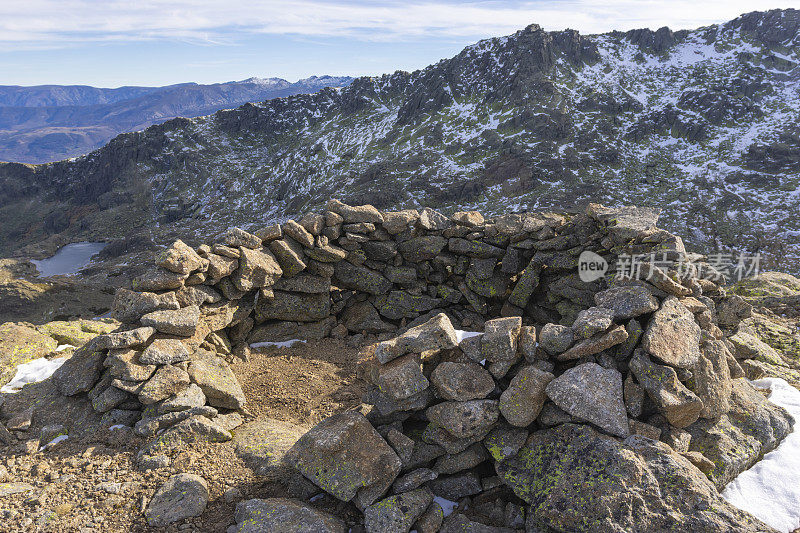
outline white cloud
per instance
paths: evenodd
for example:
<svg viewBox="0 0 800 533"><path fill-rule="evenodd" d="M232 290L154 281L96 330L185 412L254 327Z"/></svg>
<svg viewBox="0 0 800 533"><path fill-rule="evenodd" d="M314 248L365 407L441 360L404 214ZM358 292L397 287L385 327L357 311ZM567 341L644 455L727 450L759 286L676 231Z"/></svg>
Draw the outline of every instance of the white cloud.
<svg viewBox="0 0 800 533"><path fill-rule="evenodd" d="M12 1L0 3L0 46L4 49L49 46L60 47L82 42L168 39L219 42L234 41L240 35L253 33L290 34L314 37L343 37L367 40L411 40L423 37L458 38L509 34L534 21L549 30L572 28L588 33L667 25L673 28L691 28L731 19L747 11L780 7L800 7L800 0L768 2L755 2L751 0L713 0L701 2L694 0L558 0L531 2L510 2L488 1L450 3L443 1L381 2L359 3L340 1L301 0L293 2L238 0L138 0L27 0L23 2Z"/></svg>

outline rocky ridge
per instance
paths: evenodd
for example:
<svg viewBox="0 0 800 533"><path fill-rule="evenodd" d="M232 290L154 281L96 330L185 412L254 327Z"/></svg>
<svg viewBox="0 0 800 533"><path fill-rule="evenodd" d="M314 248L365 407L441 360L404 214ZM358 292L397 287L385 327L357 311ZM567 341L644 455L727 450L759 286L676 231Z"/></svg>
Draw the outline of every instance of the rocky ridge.
<svg viewBox="0 0 800 533"><path fill-rule="evenodd" d="M113 311L124 327L86 342L52 377L61 395L86 395L107 424L127 424L146 441L135 459L140 468L160 468L170 463L169 452L188 443L228 441L247 413L245 395L228 362L249 358L250 345L296 338L375 334L383 336L363 368L370 387L362 409L332 416L299 437L274 468L290 465L325 492L356 507L347 524L372 531L453 531L469 528L617 531L641 526L655 531L690 523L694 531L770 531L768 527L724 502L716 491L774 447L791 431L794 421L741 378L752 353L737 349L735 339L753 307L712 281L716 273L698 257L693 258L698 269L677 269L686 252L680 238L656 227L657 211L633 208L609 209L592 203L584 214L533 213L485 219L479 212L460 212L449 217L430 209L383 213L370 205L350 206L332 199L325 212L248 232L232 227L215 243L193 249L178 240L158 257L157 267L117 293ZM314 523L323 531L345 531L345 523L296 500L249 500L237 506L235 531L268 530L274 515L298 524ZM649 280L600 279L586 284L578 278L579 253L591 250L614 264L618 254L662 253L659 265L649 264ZM208 496L201 479L171 478L146 513L152 526L160 524L178 485L192 487L191 510L176 512L176 521L202 513ZM445 519L434 496L461 503L460 511ZM453 326L482 330L482 335L461 339ZM641 503L631 509L626 502L630 497ZM25 420L7 420L15 429Z"/></svg>
<svg viewBox="0 0 800 533"><path fill-rule="evenodd" d="M196 246L211 231L221 232L233 225L254 231L266 216L280 220L320 208L334 194L353 203L370 203L384 209L433 207L448 214L460 209L478 209L489 215L537 209L580 210L591 200L611 205L661 205L665 211L662 224L699 250L762 251L765 267L795 271L798 257L798 62L800 12L790 9L748 13L726 23L689 31L641 30L585 36L573 31L547 32L534 24L510 36L484 40L445 60L420 71L357 79L347 88L253 104L190 120L180 118L138 133L122 135L103 148L78 160L33 167L10 165L0 166L0 216L11 222L0 229L0 246L7 252L55 236L71 241L89 237L106 239L150 233L162 244L179 237Z"/></svg>
<svg viewBox="0 0 800 533"><path fill-rule="evenodd" d="M315 92L324 87L344 87L353 80L349 77L314 76L292 83L279 78L261 79L255 78L239 81L205 85L189 83L160 87L121 87L114 90L84 86L0 86L0 161L12 161L22 163L45 163L83 155L102 146L118 134L130 131L137 131L175 117L192 117L209 114L220 109L232 108L248 102L288 96L294 94Z"/></svg>

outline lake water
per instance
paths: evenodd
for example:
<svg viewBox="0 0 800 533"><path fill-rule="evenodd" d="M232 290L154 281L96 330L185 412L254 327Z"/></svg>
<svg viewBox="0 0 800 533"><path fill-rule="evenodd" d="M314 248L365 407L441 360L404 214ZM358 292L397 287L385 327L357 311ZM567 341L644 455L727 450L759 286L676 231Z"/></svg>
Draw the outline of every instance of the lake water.
<svg viewBox="0 0 800 533"><path fill-rule="evenodd" d="M107 244L100 242L80 242L66 245L59 249L54 256L43 260L34 260L30 261L38 268L41 277L48 277L58 275L68 275L75 274L90 263L91 257L100 252Z"/></svg>

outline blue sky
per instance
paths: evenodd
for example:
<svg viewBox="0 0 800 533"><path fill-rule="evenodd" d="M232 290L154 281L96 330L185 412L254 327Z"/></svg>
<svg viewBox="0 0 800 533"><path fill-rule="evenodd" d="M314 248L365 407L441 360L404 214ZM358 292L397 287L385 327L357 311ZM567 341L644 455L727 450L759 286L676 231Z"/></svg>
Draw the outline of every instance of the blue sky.
<svg viewBox="0 0 800 533"><path fill-rule="evenodd" d="M483 38L509 34L535 21L548 30L571 28L590 33L646 27L692 28L732 19L744 12L781 7L800 7L800 0L755 1L751 0L565 0L456 2L448 0L405 1L343 1L299 0L291 2L248 0L0 0L0 85L81 84L109 87L125 85L162 85L191 81L210 83L257 77L282 77L292 81L312 75L373 75L398 70L414 70L455 54L465 46Z"/></svg>

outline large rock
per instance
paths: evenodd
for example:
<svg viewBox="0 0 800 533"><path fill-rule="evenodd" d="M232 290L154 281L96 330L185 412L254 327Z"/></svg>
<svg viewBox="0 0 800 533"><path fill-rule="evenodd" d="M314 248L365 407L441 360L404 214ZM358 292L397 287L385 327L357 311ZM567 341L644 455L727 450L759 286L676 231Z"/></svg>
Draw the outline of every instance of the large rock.
<svg viewBox="0 0 800 533"><path fill-rule="evenodd" d="M621 326L612 327L608 332L599 333L574 345L566 351L556 356L560 360L569 360L578 359L599 353L624 342L628 339L628 333L625 327Z"/></svg>
<svg viewBox="0 0 800 533"><path fill-rule="evenodd" d="M159 291L175 289L183 286L184 280L189 276L186 274L179 274L160 267L156 267L133 279L131 283L131 288L136 291Z"/></svg>
<svg viewBox="0 0 800 533"><path fill-rule="evenodd" d="M307 532L322 533L346 533L347 528L341 520L327 513L317 510L301 501L287 498L269 498L265 499L254 499L243 501L237 504L234 516L237 524L227 531L235 533L303 533Z"/></svg>
<svg viewBox="0 0 800 533"><path fill-rule="evenodd" d="M287 235L302 245L307 248L312 248L314 245L314 236L300 224L293 220L287 220L282 227L283 233Z"/></svg>
<svg viewBox="0 0 800 533"><path fill-rule="evenodd" d="M291 464L286 460L286 453L308 429L283 421L267 418L248 423L236 429L233 434L233 440L236 454L259 476L267 477L273 481L283 481L291 478L292 474L298 475Z"/></svg>
<svg viewBox="0 0 800 533"><path fill-rule="evenodd" d="M405 400L420 393L429 386L429 382L422 372L419 355L411 353L394 359L385 364L376 365L373 370L373 381L379 388L381 392L394 400Z"/></svg>
<svg viewBox="0 0 800 533"><path fill-rule="evenodd" d="M145 512L145 516L150 527L163 527L188 518L200 516L204 512L208 502L209 496L208 486L205 480L199 476L191 474L177 474L172 476L156 491Z"/></svg>
<svg viewBox="0 0 800 533"><path fill-rule="evenodd" d="M550 355L556 355L565 352L573 344L574 335L571 327L552 323L548 323L543 326L539 335L539 341L542 348Z"/></svg>
<svg viewBox="0 0 800 533"><path fill-rule="evenodd" d="M207 273L211 282L217 282L223 278L232 274L238 267L238 258L234 258L216 254L208 254L209 264Z"/></svg>
<svg viewBox="0 0 800 533"><path fill-rule="evenodd" d="M365 528L367 533L407 533L417 519L433 501L433 495L429 489L423 488L388 497L366 508L364 512Z"/></svg>
<svg viewBox="0 0 800 533"><path fill-rule="evenodd" d="M379 313L386 318L393 320L399 320L403 318L417 318L420 314L425 313L439 307L442 303L441 298L434 298L423 294L421 295L413 294L407 291L399 290L395 290L384 295L378 296L375 300L375 305Z"/></svg>
<svg viewBox="0 0 800 533"><path fill-rule="evenodd" d="M410 329L393 339L379 343L375 351L375 356L380 362L385 364L391 360L407 353L420 353L426 351L447 349L456 347L458 343L457 335L447 315L440 313L426 322Z"/></svg>
<svg viewBox="0 0 800 533"><path fill-rule="evenodd" d="M401 468L400 458L373 427L364 416L356 412L348 411L325 419L300 438L288 452L287 457L303 475L327 492L344 501L356 500L356 504L362 508L372 504L388 490Z"/></svg>
<svg viewBox="0 0 800 533"><path fill-rule="evenodd" d="M637 349L629 363L630 369L640 384L657 407L666 417L670 424L679 428L683 428L697 421L703 409L703 401L682 384L673 368L657 364L650 360L641 349Z"/></svg>
<svg viewBox="0 0 800 533"><path fill-rule="evenodd" d="M129 290L124 288L119 288L116 292L112 307L112 315L118 320L125 323L130 323L138 321L144 315L154 311L168 309L178 309L180 306L175 293L171 292L160 294L149 292L138 292Z"/></svg>
<svg viewBox="0 0 800 533"><path fill-rule="evenodd" d="M546 387L546 394L556 405L568 413L581 419L593 423L608 433L624 438L630 434L623 394L622 377L617 369L606 369L595 363L588 362L570 369L551 381Z"/></svg>
<svg viewBox="0 0 800 533"><path fill-rule="evenodd" d="M262 242L261 238L236 227L231 227L221 236L221 243L229 247L241 247L253 249L261 248Z"/></svg>
<svg viewBox="0 0 800 533"><path fill-rule="evenodd" d="M195 355L189 366L188 372L192 381L199 386L205 395L210 405L227 409L240 410L245 406L245 395L236 377L227 362L210 352L199 350Z"/></svg>
<svg viewBox="0 0 800 533"><path fill-rule="evenodd" d="M458 439L469 439L487 432L497 421L500 414L498 400L471 400L463 402L450 401L441 403L428 408L426 414L429 420L434 424L446 430L449 434Z"/></svg>
<svg viewBox="0 0 800 533"><path fill-rule="evenodd" d="M138 389L138 393L139 401L146 406L168 398L186 389L190 383L189 374L176 366L166 365L158 368L154 375Z"/></svg>
<svg viewBox="0 0 800 533"><path fill-rule="evenodd" d="M321 293L313 294L281 291L275 290L273 298L259 298L255 308L255 316L259 323L270 319L305 322L315 322L329 317L331 308L330 295Z"/></svg>
<svg viewBox="0 0 800 533"><path fill-rule="evenodd" d="M172 364L189 360L191 354L185 344L180 339L164 338L160 338L153 341L141 354L139 358L139 363L146 365L155 365Z"/></svg>
<svg viewBox="0 0 800 533"><path fill-rule="evenodd" d="M635 317L655 311L659 308L659 302L652 293L643 286L637 285L629 286L616 286L595 294L595 302L597 306L607 308L613 311L615 320L623 320Z"/></svg>
<svg viewBox="0 0 800 533"><path fill-rule="evenodd" d="M156 261L157 265L175 273L187 275L196 270L202 269L206 264L204 259L197 254L194 249L187 245L182 240L177 240L157 256Z"/></svg>
<svg viewBox="0 0 800 533"><path fill-rule="evenodd" d="M432 371L431 380L441 398L448 400L463 401L486 398L495 388L495 383L490 373L481 366L475 363L442 362Z"/></svg>
<svg viewBox="0 0 800 533"><path fill-rule="evenodd" d="M771 403L745 379L735 379L732 383L729 411L716 419L702 419L685 428L691 435L690 450L700 452L714 463L714 468L708 475L720 490L742 472L748 469L767 453L776 448L785 437L792 431L795 421L784 409Z"/></svg>
<svg viewBox="0 0 800 533"><path fill-rule="evenodd" d="M518 339L521 328L521 317L516 317L498 318L487 321L484 326L484 334L481 338L481 351L483 356L490 362L506 361L514 361L518 359L519 355L517 350L518 346Z"/></svg>
<svg viewBox="0 0 800 533"><path fill-rule="evenodd" d="M492 257L499 258L505 253L504 249L492 245L481 241L458 238L450 238L448 241L448 249L452 252L457 254L480 258L488 258Z"/></svg>
<svg viewBox="0 0 800 533"><path fill-rule="evenodd" d="M336 199L330 199L326 205L327 210L340 215L345 223L359 223L363 222L374 223L382 223L384 220L383 214L371 205L351 206L347 205Z"/></svg>
<svg viewBox="0 0 800 533"><path fill-rule="evenodd" d="M200 319L200 310L198 306L192 306L176 310L162 310L149 313L145 315L141 318L141 324L145 326L150 326L162 333L186 337L192 336L195 332Z"/></svg>
<svg viewBox="0 0 800 533"><path fill-rule="evenodd" d="M145 381L150 378L156 369L155 365L143 363L140 358L142 352L131 349L124 349L120 350L110 350L103 364L108 369L111 376L121 380L138 382Z"/></svg>
<svg viewBox="0 0 800 533"><path fill-rule="evenodd" d="M110 333L98 336L85 346L98 350L109 349L120 349L143 345L147 343L156 332L155 328L148 326L123 331Z"/></svg>
<svg viewBox="0 0 800 533"><path fill-rule="evenodd" d="M367 300L362 302L358 302L346 309L342 314L342 322L349 331L353 333L377 333L393 331L395 327L383 321L374 306Z"/></svg>
<svg viewBox="0 0 800 533"><path fill-rule="evenodd" d="M696 364L700 356L699 344L701 331L692 314L677 298L671 296L664 300L659 310L655 312L648 325L642 341L643 348L650 354L666 364L681 368L689 368Z"/></svg>
<svg viewBox="0 0 800 533"><path fill-rule="evenodd" d="M405 260L414 263L431 260L440 253L447 244L447 239L436 235L431 235L412 238L399 244L399 251Z"/></svg>
<svg viewBox="0 0 800 533"><path fill-rule="evenodd" d="M534 433L519 453L497 466L498 473L518 496L530 504L526 531L589 531L602 533L674 531L688 531L699 533L720 533L736 531L742 533L773 532L770 527L727 503L703 474L686 459L675 453L665 444L638 436L632 436L623 441L603 435L586 425L566 424Z"/></svg>
<svg viewBox="0 0 800 533"><path fill-rule="evenodd" d="M337 285L343 288L347 288L376 295L388 293L392 288L392 283L378 272L362 266L355 265L347 261L341 261L335 264L335 276L338 281Z"/></svg>
<svg viewBox="0 0 800 533"><path fill-rule="evenodd" d="M246 292L255 288L268 287L274 284L275 280L279 278L283 273L281 268L276 260L274 255L268 250L251 250L247 248L241 248L241 252L238 269L233 274L231 278L237 289Z"/></svg>
<svg viewBox="0 0 800 533"><path fill-rule="evenodd" d="M102 351L94 350L89 343L78 350L54 372L53 379L59 391L66 396L70 396L89 391L95 384L99 380L105 355Z"/></svg>
<svg viewBox="0 0 800 533"><path fill-rule="evenodd" d="M692 390L703 401L703 408L701 412L701 417L715 419L729 410L729 401L732 391L732 384L728 362L730 354L722 341L716 340L707 340L701 346L701 356L697 364L692 368L693 380Z"/></svg>
<svg viewBox="0 0 800 533"><path fill-rule="evenodd" d="M275 240L269 243L270 250L274 255L280 265L283 272L284 276L291 277L304 270L307 266L304 260L304 252L302 246L292 239L285 239Z"/></svg>
<svg viewBox="0 0 800 533"><path fill-rule="evenodd" d="M508 299L510 303L521 308L525 307L538 286L540 281L541 265L532 260L519 276L515 285Z"/></svg>
<svg viewBox="0 0 800 533"><path fill-rule="evenodd" d="M548 385L554 378L553 374L541 370L533 366L525 366L516 374L500 398L499 410L504 417L512 426L525 427L531 424L538 417L547 398L545 391Z"/></svg>
<svg viewBox="0 0 800 533"><path fill-rule="evenodd" d="M572 327L573 331L577 337L584 339L591 337L596 334L606 331L612 324L614 317L614 311L601 307L591 307L591 308L580 311Z"/></svg>

